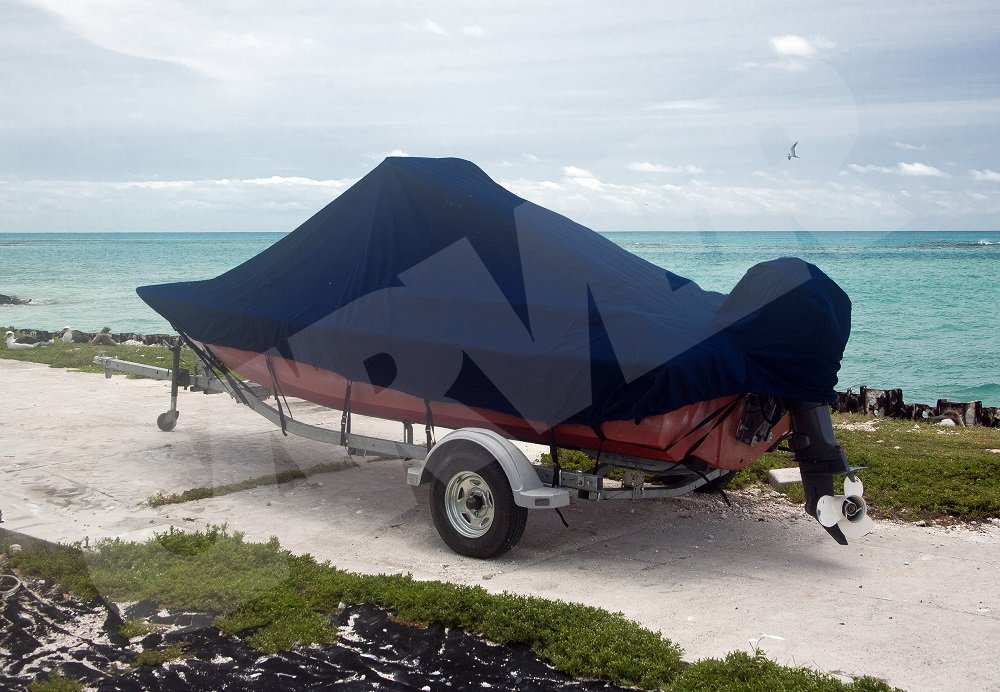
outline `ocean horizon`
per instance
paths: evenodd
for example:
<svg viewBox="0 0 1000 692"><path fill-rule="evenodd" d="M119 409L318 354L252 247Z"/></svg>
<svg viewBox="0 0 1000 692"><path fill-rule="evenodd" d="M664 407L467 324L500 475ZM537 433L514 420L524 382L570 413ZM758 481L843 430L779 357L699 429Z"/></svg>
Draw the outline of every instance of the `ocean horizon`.
<svg viewBox="0 0 1000 692"><path fill-rule="evenodd" d="M636 255L698 283L703 289L728 293L752 264L782 256L797 256L816 265L842 286L852 300L852 331L840 372L839 390L901 387L907 402L934 403L939 397L959 401L981 400L986 406L1000 406L1000 320L997 309L996 277L1000 268L1000 231L606 231L601 234ZM288 232L68 232L24 233L0 232L0 294L32 300L28 305L0 306L0 326L55 331L65 326L96 332L107 325L115 332L172 333L170 326L138 298L134 289L141 285L211 278L245 261L284 236Z"/></svg>

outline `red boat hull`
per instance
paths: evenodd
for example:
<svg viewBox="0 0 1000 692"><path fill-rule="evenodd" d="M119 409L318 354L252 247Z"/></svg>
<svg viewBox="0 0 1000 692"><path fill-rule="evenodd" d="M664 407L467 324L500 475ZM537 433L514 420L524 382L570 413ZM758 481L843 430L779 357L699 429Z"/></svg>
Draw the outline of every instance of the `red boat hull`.
<svg viewBox="0 0 1000 692"><path fill-rule="evenodd" d="M591 427L579 424L560 424L553 429L555 443L562 447L594 450L668 462L678 462L692 456L713 467L729 470L742 469L767 450L771 442L748 445L738 440L736 434L742 413L741 395L734 395L689 405L669 413L646 418L640 421L608 421L599 426L604 442ZM339 410L343 408L348 381L340 374L283 358L218 346L208 346L212 353L230 370L265 386L277 385L282 394ZM512 439L541 444L553 442L548 427L520 417L451 402L431 401L430 405L434 425L448 428L483 427L495 430ZM357 414L392 420L424 423L426 416L426 405L423 399L387 388L378 388L363 382L352 382L349 410ZM789 420L787 414L773 430L775 438L789 431ZM728 409L727 413L710 425L699 425L714 413Z"/></svg>

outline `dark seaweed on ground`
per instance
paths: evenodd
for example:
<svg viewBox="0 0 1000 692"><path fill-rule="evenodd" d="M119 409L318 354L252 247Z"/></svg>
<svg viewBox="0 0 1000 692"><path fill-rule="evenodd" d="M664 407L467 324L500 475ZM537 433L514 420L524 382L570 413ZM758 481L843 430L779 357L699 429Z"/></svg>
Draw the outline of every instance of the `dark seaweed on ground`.
<svg viewBox="0 0 1000 692"><path fill-rule="evenodd" d="M52 669L103 692L153 690L301 690L333 688L347 690L424 690L428 689L477 690L493 687L509 690L624 690L606 682L573 680L539 660L527 646L498 646L460 630L434 625L422 629L393 622L383 610L367 605L347 606L332 619L347 635L335 644L315 645L277 654L262 654L238 637L226 635L210 625L211 617L203 614L158 614L155 605L144 603L127 609L126 619L143 618L164 628L130 643L117 634L122 619L98 599L88 604L58 597L50 599L24 587L4 600L0 625L0 687L26 685ZM173 646L182 646L185 658L160 665L133 667L136 654L142 650L161 650Z"/></svg>

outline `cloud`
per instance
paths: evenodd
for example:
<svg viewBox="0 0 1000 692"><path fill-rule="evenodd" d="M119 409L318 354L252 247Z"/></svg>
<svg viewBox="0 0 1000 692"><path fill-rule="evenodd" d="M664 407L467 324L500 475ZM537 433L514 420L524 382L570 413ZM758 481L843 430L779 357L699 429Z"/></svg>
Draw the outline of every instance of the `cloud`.
<svg viewBox="0 0 1000 692"><path fill-rule="evenodd" d="M905 143L898 141L894 141L892 145L898 149L909 151L923 150L927 149L925 145L913 145Z"/></svg>
<svg viewBox="0 0 1000 692"><path fill-rule="evenodd" d="M851 172L861 174L866 174L872 172L876 172L888 174L898 173L897 169L886 167L871 165L872 164L864 165L852 164L847 164L846 168Z"/></svg>
<svg viewBox="0 0 1000 692"><path fill-rule="evenodd" d="M646 183L622 184L588 178L574 178L571 185L559 185L522 178L517 180L500 180L503 185L519 196L563 214L587 226L601 230L689 230L709 227L736 230L749 228L762 229L787 229L791 220L797 224L819 229L849 230L879 228L897 228L911 220L911 214L894 199L891 193L860 184L804 183L791 187L784 184L720 185L703 182L679 185Z"/></svg>
<svg viewBox="0 0 1000 692"><path fill-rule="evenodd" d="M709 111L718 109L718 103L709 99L694 99L692 100L678 100L656 103L646 108L650 111Z"/></svg>
<svg viewBox="0 0 1000 692"><path fill-rule="evenodd" d="M669 166L662 164L647 162L631 162L626 166L630 170L639 172L660 173L686 173L694 175L704 174L705 170L701 168L693 165L677 166Z"/></svg>
<svg viewBox="0 0 1000 692"><path fill-rule="evenodd" d="M972 179L979 181L1000 182L1000 173L991 169L981 170L970 169L969 174Z"/></svg>
<svg viewBox="0 0 1000 692"><path fill-rule="evenodd" d="M485 35L485 30L481 26L477 25L469 25L461 28L460 31L464 36L479 37Z"/></svg>
<svg viewBox="0 0 1000 692"><path fill-rule="evenodd" d="M767 67L793 72L804 72L810 68L806 61L817 57L820 52L832 48L836 45L831 41L821 36L812 36L808 38L793 33L771 37L770 42L772 50L780 59L766 64ZM756 62L743 63L743 69L751 69L757 66Z"/></svg>
<svg viewBox="0 0 1000 692"><path fill-rule="evenodd" d="M425 19L421 25L424 30L430 33L443 36L448 36L451 34L444 27L430 19Z"/></svg>
<svg viewBox="0 0 1000 692"><path fill-rule="evenodd" d="M799 35L787 34L772 37L770 41L772 49L777 55L784 57L813 58L821 50L833 48L836 44L821 36L814 36L808 39Z"/></svg>
<svg viewBox="0 0 1000 692"><path fill-rule="evenodd" d="M333 180L318 180L302 177L271 176L267 178L261 178L247 179L240 181L228 181L235 183L243 183L248 185L271 186L296 187L318 187L338 189L342 189L343 185L343 181Z"/></svg>
<svg viewBox="0 0 1000 692"><path fill-rule="evenodd" d="M870 165L847 164L846 169L853 173L864 174L875 172L884 174L899 175L914 177L948 177L946 173L935 167L925 164L917 162L909 163L900 162L893 167L889 167Z"/></svg>
<svg viewBox="0 0 1000 692"><path fill-rule="evenodd" d="M57 228L66 232L149 231L243 230L283 231L294 228L353 184L357 179L323 180L301 177L271 176L263 178L219 178L215 179L103 181L87 180L34 180L12 181L0 186L0 210L10 231L20 228Z"/></svg>
<svg viewBox="0 0 1000 692"><path fill-rule="evenodd" d="M930 177L947 177L946 173L935 167L917 162L912 163L899 163L898 166L901 174L907 176Z"/></svg>
<svg viewBox="0 0 1000 692"><path fill-rule="evenodd" d="M567 177L574 178L594 178L593 174L589 171L585 169L570 165L563 168L563 172Z"/></svg>

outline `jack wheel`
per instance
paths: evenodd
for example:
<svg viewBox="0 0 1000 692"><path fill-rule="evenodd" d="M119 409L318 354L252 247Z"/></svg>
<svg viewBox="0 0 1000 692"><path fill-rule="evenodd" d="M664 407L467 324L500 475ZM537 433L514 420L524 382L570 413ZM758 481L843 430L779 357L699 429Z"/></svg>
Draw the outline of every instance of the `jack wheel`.
<svg viewBox="0 0 1000 692"><path fill-rule="evenodd" d="M170 432L175 429L178 416L179 416L179 412L175 411L168 411L161 414L157 417L157 425L161 431Z"/></svg>

